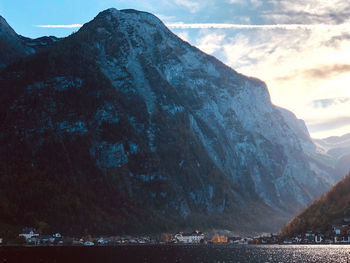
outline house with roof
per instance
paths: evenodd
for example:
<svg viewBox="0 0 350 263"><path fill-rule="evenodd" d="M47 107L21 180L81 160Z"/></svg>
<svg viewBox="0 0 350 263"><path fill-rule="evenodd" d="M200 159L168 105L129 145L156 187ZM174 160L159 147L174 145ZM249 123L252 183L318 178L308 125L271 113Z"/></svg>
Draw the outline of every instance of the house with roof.
<svg viewBox="0 0 350 263"><path fill-rule="evenodd" d="M342 227L341 226L333 225L332 228L334 234L339 235L341 234L341 231Z"/></svg>
<svg viewBox="0 0 350 263"><path fill-rule="evenodd" d="M324 239L324 235L319 233L320 234L316 234L315 237L315 243L318 244L322 243Z"/></svg>
<svg viewBox="0 0 350 263"><path fill-rule="evenodd" d="M55 239L53 236L47 235L42 235L44 236L40 236L40 243L43 244L52 243L56 240Z"/></svg>
<svg viewBox="0 0 350 263"><path fill-rule="evenodd" d="M197 230L191 233L185 233L181 232L175 235L175 238L177 242L184 243L200 243L202 239L203 241L204 239L204 234L202 233Z"/></svg>
<svg viewBox="0 0 350 263"><path fill-rule="evenodd" d="M39 245L40 243L40 237L36 236L34 236L32 237L27 239L27 243L34 245Z"/></svg>
<svg viewBox="0 0 350 263"><path fill-rule="evenodd" d="M57 238L62 238L62 235L60 233L56 233L52 235L54 236L52 237Z"/></svg>
<svg viewBox="0 0 350 263"><path fill-rule="evenodd" d="M26 241L27 240L33 237L38 237L39 235L39 234L36 230L35 228L24 228L20 234L19 233L20 238L21 236L25 237Z"/></svg>
<svg viewBox="0 0 350 263"><path fill-rule="evenodd" d="M307 232L306 230L305 237L310 238L314 238L315 236L314 232L312 230L308 230Z"/></svg>

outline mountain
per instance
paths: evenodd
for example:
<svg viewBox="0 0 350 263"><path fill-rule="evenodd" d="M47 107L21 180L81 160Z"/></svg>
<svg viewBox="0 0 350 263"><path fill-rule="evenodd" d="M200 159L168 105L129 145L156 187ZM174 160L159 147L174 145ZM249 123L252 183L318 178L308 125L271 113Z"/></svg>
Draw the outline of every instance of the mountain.
<svg viewBox="0 0 350 263"><path fill-rule="evenodd" d="M0 215L2 225L39 225L69 233L110 233L153 232L198 228L206 229L215 228L248 231L275 231L288 219L331 187L326 179L312 171L300 134L304 129L292 114L272 105L266 86L262 81L239 74L213 57L202 52L170 32L159 19L148 13L131 10L108 9L86 24L76 33L45 49L8 65L0 74L0 86L4 95L0 99L0 156L0 209L7 212Z"/></svg>
<svg viewBox="0 0 350 263"><path fill-rule="evenodd" d="M338 137L335 136L323 139L312 139L303 120L297 119L293 113L283 108L278 108L285 120L287 124L297 135L304 153L308 160L311 170L319 176L323 177L330 185L333 185L341 180L350 170L350 136L349 134Z"/></svg>
<svg viewBox="0 0 350 263"><path fill-rule="evenodd" d="M21 43L20 38L7 23L5 19L4 18L0 16L0 70L2 69L8 64L26 55L26 51L24 47Z"/></svg>
<svg viewBox="0 0 350 263"><path fill-rule="evenodd" d="M323 139L315 139L313 140L316 146L319 153L324 156L328 160L327 164L333 168L339 180L346 174L350 172L350 134L346 134L342 136L335 136Z"/></svg>
<svg viewBox="0 0 350 263"><path fill-rule="evenodd" d="M50 46L54 43L60 39L52 36L50 37L43 37L36 39L32 39L20 36L13 30L2 16L0 16L0 71L4 68L9 64L21 58L34 53L43 48Z"/></svg>
<svg viewBox="0 0 350 263"><path fill-rule="evenodd" d="M281 233L289 237L295 234L300 234L304 233L308 230L316 230L318 229L324 232L331 229L333 225L343 225L346 220L350 217L350 173L345 178L335 185L332 189L315 201L308 207L284 226Z"/></svg>
<svg viewBox="0 0 350 263"><path fill-rule="evenodd" d="M291 112L283 108L277 107L277 108L282 115L284 119L287 124L294 132L297 136L298 138L304 153L308 153L313 152L317 149L314 143L311 138L305 123L303 120L299 119Z"/></svg>

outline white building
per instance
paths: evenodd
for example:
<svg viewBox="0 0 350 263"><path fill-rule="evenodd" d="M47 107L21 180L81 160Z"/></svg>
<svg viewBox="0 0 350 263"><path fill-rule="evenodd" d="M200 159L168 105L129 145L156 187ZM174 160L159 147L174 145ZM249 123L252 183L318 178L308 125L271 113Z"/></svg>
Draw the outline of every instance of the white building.
<svg viewBox="0 0 350 263"><path fill-rule="evenodd" d="M316 244L322 243L323 239L323 236L320 234L316 235L315 236L315 243L318 243Z"/></svg>
<svg viewBox="0 0 350 263"><path fill-rule="evenodd" d="M177 242L186 243L200 243L200 241L204 239L204 234L198 231L194 231L193 233L185 233L181 232L175 235L175 240L176 238Z"/></svg>
<svg viewBox="0 0 350 263"><path fill-rule="evenodd" d="M58 238L62 238L62 235L60 233L56 233L52 235L54 236L52 237Z"/></svg>
<svg viewBox="0 0 350 263"><path fill-rule="evenodd" d="M108 242L108 241L102 238L99 238L97 241L97 243L101 245L109 243Z"/></svg>
<svg viewBox="0 0 350 263"><path fill-rule="evenodd" d="M344 244L349 244L350 242L350 236L341 237L337 236L335 236L334 239L334 243L337 244L341 243Z"/></svg>
<svg viewBox="0 0 350 263"><path fill-rule="evenodd" d="M39 233L33 228L24 228L20 234L18 235L21 236L22 236L26 238L27 241L30 238L34 237L38 237L39 235Z"/></svg>

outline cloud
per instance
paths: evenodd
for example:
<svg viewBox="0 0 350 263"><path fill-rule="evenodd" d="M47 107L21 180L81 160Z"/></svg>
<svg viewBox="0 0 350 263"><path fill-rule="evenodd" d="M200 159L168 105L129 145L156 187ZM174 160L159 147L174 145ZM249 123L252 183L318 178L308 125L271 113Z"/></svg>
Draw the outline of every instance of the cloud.
<svg viewBox="0 0 350 263"><path fill-rule="evenodd" d="M226 36L225 34L221 34L220 32L214 32L216 33L206 34L205 34L197 40L197 47L203 51L207 53L212 54L222 48L222 43L224 40Z"/></svg>
<svg viewBox="0 0 350 263"><path fill-rule="evenodd" d="M311 131L316 132L320 132L331 129L336 129L349 126L350 124L350 116L343 116L339 117L323 120L322 121L318 120L314 121L310 120L308 122L308 127L310 130Z"/></svg>
<svg viewBox="0 0 350 263"><path fill-rule="evenodd" d="M227 0L228 3L232 4L236 4L244 6L251 6L255 8L259 7L263 5L263 1L261 0Z"/></svg>
<svg viewBox="0 0 350 263"><path fill-rule="evenodd" d="M175 16L168 16L160 14L155 14L155 16L156 16L161 20L164 22L170 21L174 21L176 18Z"/></svg>
<svg viewBox="0 0 350 263"><path fill-rule="evenodd" d="M69 25L35 25L35 27L44 28L79 28L83 26L82 24L71 24Z"/></svg>
<svg viewBox="0 0 350 263"><path fill-rule="evenodd" d="M190 23L177 22L173 23L166 23L167 27L175 29L282 29L286 30L307 29L315 29L319 28L330 29L339 29L350 30L350 24L331 25L325 24L268 24L258 25L240 24L218 23ZM71 24L69 25L35 25L35 27L44 28L79 28L83 26L82 24ZM174 17L165 16L161 15L156 15L162 20L173 20ZM344 35L343 37L350 38L350 35ZM337 41L337 38L330 40L333 41ZM245 17L243 18L246 20L249 18Z"/></svg>
<svg viewBox="0 0 350 263"><path fill-rule="evenodd" d="M238 24L216 23L186 23L179 22L175 23L167 23L166 26L177 29L280 29L289 30L306 29L310 29L310 30L319 28L328 29L335 29L333 28L342 29L346 29L350 30L350 24L331 25L327 24L268 24L256 25Z"/></svg>
<svg viewBox="0 0 350 263"><path fill-rule="evenodd" d="M241 4L242 5L246 3L246 1L242 0L227 0L228 3L235 4Z"/></svg>
<svg viewBox="0 0 350 263"><path fill-rule="evenodd" d="M298 70L287 76L280 77L276 78L278 80L282 82L287 81L289 81L298 77L302 77L302 78L311 80L316 79L316 80L333 78L337 76L342 74L349 73L350 71L350 64L334 64L332 65L317 65L317 67L312 69L308 69Z"/></svg>
<svg viewBox="0 0 350 263"><path fill-rule="evenodd" d="M188 42L190 41L190 37L189 32L185 31L184 31L177 33L177 36L181 38L183 40Z"/></svg>
<svg viewBox="0 0 350 263"><path fill-rule="evenodd" d="M331 1L327 0L292 0L294 1L286 0L269 0L268 2L273 6L263 14L266 21L272 21L276 23L317 23L321 22L329 24L340 24L349 21L350 11L350 3L346 1L340 0L335 0Z"/></svg>
<svg viewBox="0 0 350 263"><path fill-rule="evenodd" d="M324 45L331 47L339 47L340 44L345 40L350 40L350 33L346 32L345 32L338 35L334 36L326 41L323 42Z"/></svg>
<svg viewBox="0 0 350 263"><path fill-rule="evenodd" d="M189 12L194 13L198 12L201 9L202 5L197 2L189 0L174 0L174 3L179 6L188 9Z"/></svg>
<svg viewBox="0 0 350 263"><path fill-rule="evenodd" d="M341 104L347 103L350 102L350 97L343 97L339 98L332 98L317 100L312 101L312 107L317 109L322 108L327 108Z"/></svg>
<svg viewBox="0 0 350 263"><path fill-rule="evenodd" d="M335 65L319 66L316 68L307 70L303 73L306 78L315 78L319 79L320 78L327 79L332 77L349 72L350 72L350 64L333 64Z"/></svg>

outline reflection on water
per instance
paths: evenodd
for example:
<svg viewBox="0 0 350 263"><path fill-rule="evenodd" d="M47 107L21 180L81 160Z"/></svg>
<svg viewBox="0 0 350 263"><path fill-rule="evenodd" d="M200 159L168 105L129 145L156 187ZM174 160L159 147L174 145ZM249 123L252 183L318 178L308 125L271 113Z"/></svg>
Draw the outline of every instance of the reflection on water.
<svg viewBox="0 0 350 263"><path fill-rule="evenodd" d="M350 262L350 246L344 245L276 245L271 246L247 246L246 248L238 249L232 249L237 253L235 258L230 262L301 262L346 262Z"/></svg>
<svg viewBox="0 0 350 263"><path fill-rule="evenodd" d="M250 246L218 246L214 247L210 246L206 249L200 248L193 248L193 250L184 247L184 252L178 259L182 261L174 261L177 262L187 262L182 259L195 258L193 262L197 261L202 262L238 262L243 263L247 262L252 263L269 262L316 262L320 263L325 262L341 262L350 263L350 245L260 245L254 246L248 245Z"/></svg>
<svg viewBox="0 0 350 263"><path fill-rule="evenodd" d="M127 245L129 246L105 247L22 247L16 248L0 247L0 262L106 262L162 262L167 263L171 262L222 263L239 263L292 262L309 262L326 263L330 262L345 263L350 262L350 245L247 245L243 246L231 245L198 245L194 246L174 245Z"/></svg>

